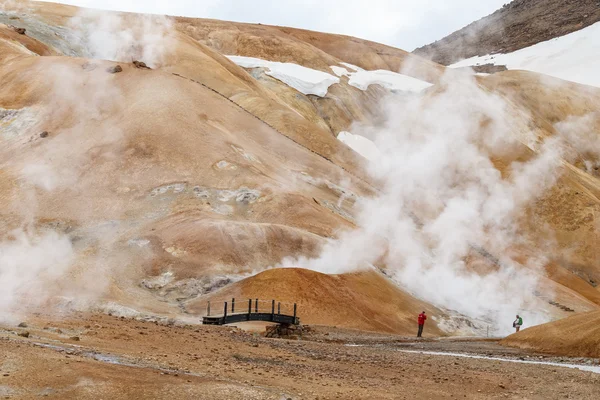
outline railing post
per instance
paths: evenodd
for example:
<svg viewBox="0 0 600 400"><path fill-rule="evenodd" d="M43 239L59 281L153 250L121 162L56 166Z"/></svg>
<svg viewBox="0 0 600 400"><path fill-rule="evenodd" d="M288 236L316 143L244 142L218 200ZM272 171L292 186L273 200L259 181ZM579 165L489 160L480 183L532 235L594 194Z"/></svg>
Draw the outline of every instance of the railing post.
<svg viewBox="0 0 600 400"><path fill-rule="evenodd" d="M271 321L274 321L275 309L275 300L272 300L272 308L271 317Z"/></svg>
<svg viewBox="0 0 600 400"><path fill-rule="evenodd" d="M258 313L258 299L259 298L255 299L255 312Z"/></svg>
<svg viewBox="0 0 600 400"><path fill-rule="evenodd" d="M281 304L282 303L278 302L278 309L277 314L280 315L281 313Z"/></svg>
<svg viewBox="0 0 600 400"><path fill-rule="evenodd" d="M235 298L232 298L231 307L231 309L232 315L235 311Z"/></svg>
<svg viewBox="0 0 600 400"><path fill-rule="evenodd" d="M228 305L227 307L227 302L224 302L224 309L223 324L225 324L225 322L227 315Z"/></svg>
<svg viewBox="0 0 600 400"><path fill-rule="evenodd" d="M297 307L296 303L294 303L293 312L293 321L295 325L296 323Z"/></svg>
<svg viewBox="0 0 600 400"><path fill-rule="evenodd" d="M248 312L247 319L249 322L250 318L250 315L252 311L252 299L249 299L248 308Z"/></svg>
<svg viewBox="0 0 600 400"><path fill-rule="evenodd" d="M210 316L210 301L208 301L207 306L207 316Z"/></svg>

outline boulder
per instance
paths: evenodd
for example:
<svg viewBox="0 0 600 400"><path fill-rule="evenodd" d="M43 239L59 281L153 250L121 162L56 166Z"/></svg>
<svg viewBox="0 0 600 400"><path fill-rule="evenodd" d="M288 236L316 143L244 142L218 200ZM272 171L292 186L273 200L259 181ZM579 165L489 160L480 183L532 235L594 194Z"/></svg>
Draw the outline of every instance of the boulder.
<svg viewBox="0 0 600 400"><path fill-rule="evenodd" d="M121 66L120 65L116 65L116 66L109 67L106 71L109 73L113 74L122 72L123 70Z"/></svg>
<svg viewBox="0 0 600 400"><path fill-rule="evenodd" d="M25 35L24 34L26 33L26 29L24 28L17 27L12 25L10 25L11 30L12 29L19 34Z"/></svg>
<svg viewBox="0 0 600 400"><path fill-rule="evenodd" d="M135 60L137 61L133 61L133 65L137 68L142 69L151 69L151 68L147 66L144 62Z"/></svg>

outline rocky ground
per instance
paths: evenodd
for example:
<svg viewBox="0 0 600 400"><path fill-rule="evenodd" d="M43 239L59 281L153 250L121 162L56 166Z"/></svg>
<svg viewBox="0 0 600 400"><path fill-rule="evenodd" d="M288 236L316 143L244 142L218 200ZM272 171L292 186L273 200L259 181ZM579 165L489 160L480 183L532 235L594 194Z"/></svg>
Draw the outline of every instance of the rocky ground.
<svg viewBox="0 0 600 400"><path fill-rule="evenodd" d="M250 331L229 327L163 325L153 322L119 318L103 315L73 315L63 319L40 314L26 320L23 327L4 324L0 330L0 395L5 398L33 398L44 397L66 399L108 398L115 399L145 398L260 399L321 399L486 398L550 399L559 398L595 399L600 395L600 374L558 366L529 364L418 353L422 351L445 351L496 356L509 359L537 359L544 356L502 347L495 340L455 339L427 339L417 342L412 338L312 326L301 340L267 339L256 332L256 325Z"/></svg>
<svg viewBox="0 0 600 400"><path fill-rule="evenodd" d="M509 53L553 38L562 36L581 29L600 21L600 3L596 0L516 0L509 2L492 14L472 23L440 40L417 49L413 53L444 65L449 65L459 60L479 55L484 55L494 53ZM477 72L488 72L483 69Z"/></svg>

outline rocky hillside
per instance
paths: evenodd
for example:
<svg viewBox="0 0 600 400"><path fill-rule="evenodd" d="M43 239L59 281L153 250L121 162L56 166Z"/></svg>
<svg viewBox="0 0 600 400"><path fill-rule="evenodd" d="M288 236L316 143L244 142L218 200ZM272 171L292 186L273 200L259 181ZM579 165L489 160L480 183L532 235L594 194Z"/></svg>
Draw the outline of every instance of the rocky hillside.
<svg viewBox="0 0 600 400"><path fill-rule="evenodd" d="M336 77L331 66L347 71L340 61L357 62L352 68L399 67L406 58L424 64L419 73L435 82L444 68L393 48L384 56L361 51L359 57L339 58L275 27L217 21L98 12L50 3L21 3L17 8L0 10L0 107L2 238L0 250L3 278L23 268L40 277L35 283L15 276L0 306L8 312L22 309L17 298L36 291L32 306L55 300L58 293L78 307L92 304L115 313L185 315L188 300L204 305L204 296L290 257L316 256L325 241L355 226L353 206L358 199L376 194L377 184L365 171L365 160L335 138L337 133L355 121L372 122L378 118L377 103L391 92L377 85L360 88L350 85L347 76ZM282 75L270 75L269 68L242 68L225 55L283 62ZM380 287L388 287L392 303L412 297L380 276L367 274ZM369 291L356 290L355 278L336 280L339 289L348 284L351 295L369 304ZM386 329L411 326L403 314L389 316ZM300 315L305 322L318 321L307 305L300 302ZM367 318L360 322L362 329L380 329L384 326ZM276 296L257 289L243 296ZM328 40L354 45L348 38L331 36ZM319 89L320 94L311 94L309 85ZM329 296L324 287L316 297ZM305 284L294 278L294 286Z"/></svg>
<svg viewBox="0 0 600 400"><path fill-rule="evenodd" d="M508 53L579 30L600 21L600 3L596 0L513 0L492 14L468 25L444 38L433 43L417 49L412 53L444 65L450 65L462 59L494 53Z"/></svg>
<svg viewBox="0 0 600 400"><path fill-rule="evenodd" d="M505 325L506 314L484 314L500 303L511 316L516 307L539 316L541 322L599 308L600 269L597 251L597 216L600 211L599 152L586 150L600 121L594 113L600 105L600 90L524 72L510 71L484 77L465 75L401 50L350 37L256 24L93 11L49 3L22 2L0 11L0 193L1 209L0 272L7 285L0 300L0 310L7 314L50 304L66 308L97 309L122 316L198 319L210 299L214 302L236 296L298 302L301 321L399 333L413 332L415 310L431 313L430 331L438 334L473 333L484 326L480 320ZM339 132L364 130L387 134L379 146L382 162L370 162L338 139ZM545 143L559 138L566 153L545 151ZM474 309L473 292L486 302L486 310Z"/></svg>

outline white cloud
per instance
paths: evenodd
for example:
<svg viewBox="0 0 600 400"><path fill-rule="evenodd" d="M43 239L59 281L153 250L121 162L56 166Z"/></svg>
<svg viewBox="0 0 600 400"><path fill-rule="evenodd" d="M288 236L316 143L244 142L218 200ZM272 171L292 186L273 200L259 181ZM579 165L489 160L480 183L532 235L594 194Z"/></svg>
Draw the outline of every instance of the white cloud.
<svg viewBox="0 0 600 400"><path fill-rule="evenodd" d="M297 27L306 29L350 35L391 45L408 50L437 40L479 18L489 14L504 4L508 0L392 0L372 0L368 2L361 0L228 0L153 0L65 0L59 2L85 7L108 9L124 11L187 16Z"/></svg>

